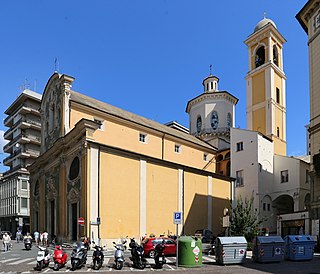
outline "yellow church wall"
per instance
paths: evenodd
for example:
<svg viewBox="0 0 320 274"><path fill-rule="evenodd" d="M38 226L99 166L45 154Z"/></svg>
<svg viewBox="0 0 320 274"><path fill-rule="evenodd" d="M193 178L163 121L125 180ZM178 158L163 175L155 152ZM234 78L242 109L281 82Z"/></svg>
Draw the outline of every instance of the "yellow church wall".
<svg viewBox="0 0 320 274"><path fill-rule="evenodd" d="M208 153L207 157L210 161L204 161L204 152L189 146L185 143L177 142L170 140L166 139L164 145L164 158L165 160L190 166L200 169L203 169L208 171L215 172L216 167L215 162L215 155ZM175 152L175 145L181 145L181 152Z"/></svg>
<svg viewBox="0 0 320 274"><path fill-rule="evenodd" d="M148 129L140 129L136 127L131 123L121 123L118 121L113 121L108 118L101 116L97 117L94 113L89 114L82 112L85 110L77 108L77 106L73 106L70 117L72 121L70 125L74 125L83 118L93 120L94 118L103 119L104 123L102 130L96 130L91 137L98 143L104 144L152 157L169 161L210 171L215 172L215 162L213 154L207 153L207 157L210 161L204 161L203 157L205 152L199 149L194 147L194 145L187 142L182 143L180 138L177 142L172 141L168 135L163 136L162 132L158 132ZM139 141L139 137L140 133L147 134L147 142L144 143ZM175 144L180 144L182 149L181 153L174 152ZM123 138L124 135L127 138Z"/></svg>
<svg viewBox="0 0 320 274"><path fill-rule="evenodd" d="M231 183L226 181L214 178L212 180L212 208L213 206L212 215L212 230L214 234L218 234L218 233L222 232L222 225L220 221L221 220L222 220L224 208L230 208L230 203L231 195L230 191L231 187Z"/></svg>
<svg viewBox="0 0 320 274"><path fill-rule="evenodd" d="M185 172L184 177L184 230L186 235L194 235L195 230L205 228L208 226L207 220L208 218L208 177L203 175L194 174L189 172Z"/></svg>
<svg viewBox="0 0 320 274"><path fill-rule="evenodd" d="M100 189L101 227L101 238L116 238L128 236L135 236L139 235L139 169L139 161L137 160L109 153L105 151L101 150L100 167Z"/></svg>
<svg viewBox="0 0 320 274"><path fill-rule="evenodd" d="M276 99L276 89L277 87L280 91L280 105L284 104L283 103L283 94L282 79L284 79L275 73L274 76L274 93L273 97L275 101Z"/></svg>
<svg viewBox="0 0 320 274"><path fill-rule="evenodd" d="M265 84L264 86L265 80L265 74L263 70L262 72L255 75L254 76L252 79L252 105L258 104L265 101L266 100L265 95Z"/></svg>
<svg viewBox="0 0 320 274"><path fill-rule="evenodd" d="M167 235L168 231L175 234L175 226L173 223L173 213L178 210L178 169L172 168L150 163L147 163L146 186L147 197L146 198L146 221L147 219L146 230L147 234L153 233L157 235L163 234Z"/></svg>
<svg viewBox="0 0 320 274"><path fill-rule="evenodd" d="M253 111L252 116L253 126L252 130L257 131L258 131L263 134L266 134L266 119L265 121L266 114L264 106L263 108L255 109L257 110Z"/></svg>

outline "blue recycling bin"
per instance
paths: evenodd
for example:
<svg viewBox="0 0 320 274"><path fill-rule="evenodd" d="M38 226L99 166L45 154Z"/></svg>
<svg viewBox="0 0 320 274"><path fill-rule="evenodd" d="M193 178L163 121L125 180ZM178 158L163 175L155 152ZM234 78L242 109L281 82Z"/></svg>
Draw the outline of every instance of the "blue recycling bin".
<svg viewBox="0 0 320 274"><path fill-rule="evenodd" d="M284 258L284 249L285 243L281 236L257 236L254 238L253 245L253 260L256 262L262 262L260 263L269 262L279 262L283 260Z"/></svg>
<svg viewBox="0 0 320 274"><path fill-rule="evenodd" d="M316 243L313 237L309 235L288 235L284 237L285 245L285 259L294 261L303 260L311 260L313 259L315 243Z"/></svg>

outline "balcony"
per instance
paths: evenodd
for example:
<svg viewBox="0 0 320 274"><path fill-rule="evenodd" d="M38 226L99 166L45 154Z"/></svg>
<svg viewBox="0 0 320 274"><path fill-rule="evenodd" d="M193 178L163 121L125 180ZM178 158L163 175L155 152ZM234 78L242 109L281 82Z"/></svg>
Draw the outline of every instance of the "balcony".
<svg viewBox="0 0 320 274"><path fill-rule="evenodd" d="M13 124L14 117L11 115L9 115L9 116L5 118L4 123L5 126L7 127L11 127Z"/></svg>
<svg viewBox="0 0 320 274"><path fill-rule="evenodd" d="M24 117L21 121L19 125L18 126L19 128L24 129L30 128L41 131L41 123L37 121L30 119Z"/></svg>

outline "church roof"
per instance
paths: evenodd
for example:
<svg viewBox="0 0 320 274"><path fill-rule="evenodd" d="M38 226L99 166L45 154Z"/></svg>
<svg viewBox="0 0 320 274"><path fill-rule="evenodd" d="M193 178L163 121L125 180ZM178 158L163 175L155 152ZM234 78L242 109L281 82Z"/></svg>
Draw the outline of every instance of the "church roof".
<svg viewBox="0 0 320 274"><path fill-rule="evenodd" d="M260 21L259 21L255 27L254 32L256 32L261 29L265 26L270 23L271 24L276 28L277 28L275 24L272 20L267 18L264 18Z"/></svg>
<svg viewBox="0 0 320 274"><path fill-rule="evenodd" d="M198 138L194 136L172 128L157 122L124 110L106 103L85 95L71 90L70 93L70 100L75 102L106 113L113 116L150 128L175 137L181 139L188 141L211 150L216 148L212 146Z"/></svg>

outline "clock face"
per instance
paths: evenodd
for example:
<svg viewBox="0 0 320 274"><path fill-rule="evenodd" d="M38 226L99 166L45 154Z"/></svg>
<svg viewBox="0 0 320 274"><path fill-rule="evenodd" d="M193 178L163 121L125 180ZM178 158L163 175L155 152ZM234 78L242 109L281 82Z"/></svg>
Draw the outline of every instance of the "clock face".
<svg viewBox="0 0 320 274"><path fill-rule="evenodd" d="M218 113L215 111L213 111L211 117L211 126L215 131L218 127L219 121L218 117Z"/></svg>
<svg viewBox="0 0 320 274"><path fill-rule="evenodd" d="M199 133L200 133L202 126L202 121L201 116L198 116L196 126L198 134Z"/></svg>
<svg viewBox="0 0 320 274"><path fill-rule="evenodd" d="M230 128L232 123L231 113L228 113L227 116L227 127Z"/></svg>

